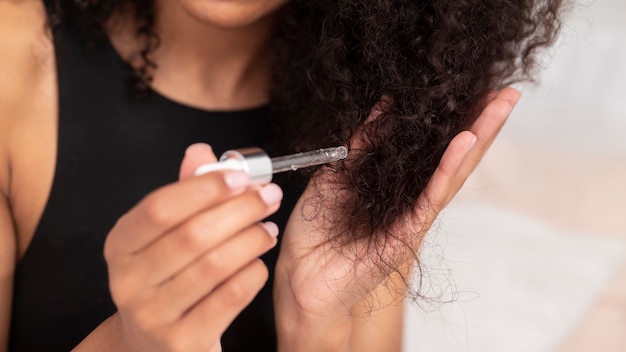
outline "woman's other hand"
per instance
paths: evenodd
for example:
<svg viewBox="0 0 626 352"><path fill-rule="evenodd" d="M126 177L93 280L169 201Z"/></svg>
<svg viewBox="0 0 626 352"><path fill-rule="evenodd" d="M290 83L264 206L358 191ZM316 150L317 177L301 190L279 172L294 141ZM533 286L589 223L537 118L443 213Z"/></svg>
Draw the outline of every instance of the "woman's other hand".
<svg viewBox="0 0 626 352"><path fill-rule="evenodd" d="M324 220L323 208L312 220L304 220L302 214L307 213L307 199L319 192L330 194L337 191L332 181L332 173L319 172L308 186L293 212L286 229L277 266L274 288L274 296L280 351L348 350L351 327L350 311L386 280L390 273L381 268L380 261L384 261L390 267L407 268L411 266L423 238L440 212L453 198L484 155L496 137L521 94L513 88L506 88L489 96L488 103L480 115L467 131L462 132L451 141L431 179L415 204L413 212L398 221L398 232L412 234L407 238L388 238L382 258L373 258L366 243L354 243L350 248L339 251L327 243L328 235L323 229L328 228L319 222Z"/></svg>
<svg viewBox="0 0 626 352"><path fill-rule="evenodd" d="M268 276L267 267L257 258L276 245L278 230L275 224L259 222L278 209L283 194L277 185L271 184L261 187L250 187L247 174L235 171L219 172L193 177L193 170L201 164L217 161L209 146L193 145L188 150L181 167L180 182L163 187L151 193L120 219L109 234L105 244L105 255L109 272L111 293L118 310L115 319L117 346L120 350L169 351L220 351L220 337L233 320L249 303L263 286Z"/></svg>

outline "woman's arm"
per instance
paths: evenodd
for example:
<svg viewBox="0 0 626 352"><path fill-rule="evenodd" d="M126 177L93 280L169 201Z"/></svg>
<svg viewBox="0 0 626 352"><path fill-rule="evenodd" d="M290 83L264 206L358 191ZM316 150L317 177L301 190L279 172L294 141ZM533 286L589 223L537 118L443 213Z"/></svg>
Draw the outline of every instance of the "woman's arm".
<svg viewBox="0 0 626 352"><path fill-rule="evenodd" d="M8 204L6 197L0 191L0 313L0 351L6 351L8 347L8 338L11 315L11 309L13 282L13 273L15 268L16 256L16 245L15 234Z"/></svg>
<svg viewBox="0 0 626 352"><path fill-rule="evenodd" d="M405 301L403 291L404 282L398 274L394 274L386 284L381 285L371 293L369 297L356 305L352 310L352 331L350 339L351 352L381 351L390 352L402 352L404 311Z"/></svg>
<svg viewBox="0 0 626 352"><path fill-rule="evenodd" d="M31 113L35 94L41 92L42 85L48 78L45 74L48 66L42 56L47 52L52 54L49 37L47 37L45 27L45 12L41 2L37 0L25 1L0 1L0 203L0 351L7 351L12 307L14 271L18 258L18 231L13 212L11 183L12 159L11 150L14 146L15 131L26 116Z"/></svg>

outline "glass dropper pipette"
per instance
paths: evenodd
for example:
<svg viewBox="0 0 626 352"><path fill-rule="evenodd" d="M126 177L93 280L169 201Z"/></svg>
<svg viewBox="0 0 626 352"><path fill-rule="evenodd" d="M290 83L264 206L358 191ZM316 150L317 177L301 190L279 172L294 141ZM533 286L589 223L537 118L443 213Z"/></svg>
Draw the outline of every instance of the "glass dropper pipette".
<svg viewBox="0 0 626 352"><path fill-rule="evenodd" d="M294 171L298 169L315 166L337 161L342 160L348 155L348 149L340 145L339 147L325 148L308 152L297 153L280 157L270 158L264 150L256 147L230 150L222 154L218 163L205 164L196 169L195 175L200 175L219 170L240 170L248 173L252 183L267 183L271 181L273 174L288 171Z"/></svg>

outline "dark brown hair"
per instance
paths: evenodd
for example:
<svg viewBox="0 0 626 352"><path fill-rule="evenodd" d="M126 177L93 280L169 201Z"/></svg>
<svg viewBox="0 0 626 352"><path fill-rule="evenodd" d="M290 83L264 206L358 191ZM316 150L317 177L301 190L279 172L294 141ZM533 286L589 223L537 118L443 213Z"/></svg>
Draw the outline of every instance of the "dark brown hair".
<svg viewBox="0 0 626 352"><path fill-rule="evenodd" d="M363 150L351 154L350 167L339 167L335 179L342 194L324 220L334 242L340 247L358 240L365 240L370 254L383 270L396 270L398 261L388 262L389 252L406 254L406 250L397 251L392 244L412 242L424 233L408 233L396 222L414 207L451 139L475 120L484 105L487 94L517 81L533 79L538 50L552 44L560 27L561 0L316 0L297 2L286 8L276 37L273 100L276 122L296 144L295 148L310 149L347 143L357 130L365 132ZM363 126L373 107L383 99L383 113L365 128ZM319 209L335 202L327 196L310 200Z"/></svg>
<svg viewBox="0 0 626 352"><path fill-rule="evenodd" d="M447 145L454 136L476 118L489 92L518 81L532 79L538 50L553 42L560 26L559 12L562 0L293 0L280 10L273 45L275 57L271 95L273 123L277 135L288 136L288 149L301 150L347 144L360 127L365 133L363 150L351 155L350 167L337 167L339 187L349 196L340 198L338 217L330 220L333 230L329 239L342 245L361 239L366 240L379 251L388 236L407 235L392 232L397 219L411 209L433 173ZM137 34L147 39L142 55L145 65L136 72L136 89L140 90L149 82L150 53L158 44L158 34L153 31L153 0L77 0L68 2L57 0L48 4L53 19L68 12L87 32L102 33L101 23L130 3L139 26ZM373 107L384 98L384 112L367 128L362 128Z"/></svg>

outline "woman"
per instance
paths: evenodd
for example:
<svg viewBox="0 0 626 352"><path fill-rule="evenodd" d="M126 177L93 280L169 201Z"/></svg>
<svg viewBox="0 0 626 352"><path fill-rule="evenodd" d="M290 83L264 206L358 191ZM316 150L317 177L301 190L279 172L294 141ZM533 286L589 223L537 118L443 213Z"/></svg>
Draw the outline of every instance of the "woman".
<svg viewBox="0 0 626 352"><path fill-rule="evenodd" d="M490 145L520 95L510 88L488 93L529 74L535 49L550 43L556 30L559 1L487 2L338 1L290 2L283 0L218 1L210 0L52 1L0 1L0 119L1 186L0 342L11 350L221 350L313 351L348 350L399 350L403 285L423 237L439 211L449 202ZM228 148L261 145L273 153L342 144L351 146L347 161L309 172L303 192L289 177L265 186L251 186L245 174L232 171L192 177L197 166L216 160L205 141L219 153ZM284 230L279 259L277 249L278 227ZM181 154L185 156L176 175Z"/></svg>

